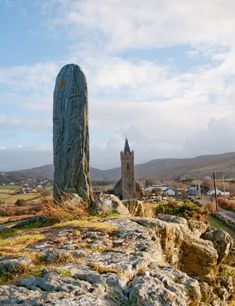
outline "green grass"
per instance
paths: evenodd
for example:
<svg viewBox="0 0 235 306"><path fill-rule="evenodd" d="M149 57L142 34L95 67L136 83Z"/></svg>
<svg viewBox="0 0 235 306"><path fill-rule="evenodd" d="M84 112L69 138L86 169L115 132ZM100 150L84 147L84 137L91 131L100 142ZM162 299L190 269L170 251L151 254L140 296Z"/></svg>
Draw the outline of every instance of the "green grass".
<svg viewBox="0 0 235 306"><path fill-rule="evenodd" d="M5 239L16 235L19 234L26 232L30 230L40 228L49 226L53 224L53 222L47 220L43 220L39 222L30 223L21 228L11 228L5 231L1 232L0 233L0 239Z"/></svg>
<svg viewBox="0 0 235 306"><path fill-rule="evenodd" d="M11 198L12 195L5 193L0 193L0 200L5 201L10 198Z"/></svg>
<svg viewBox="0 0 235 306"><path fill-rule="evenodd" d="M235 244L235 232L231 229L225 225L217 219L210 215L208 215L207 218L207 220L212 228L220 229L225 231L229 233L232 238L233 238Z"/></svg>
<svg viewBox="0 0 235 306"><path fill-rule="evenodd" d="M57 269L54 271L61 275L65 277L71 277L71 271L67 269Z"/></svg>
<svg viewBox="0 0 235 306"><path fill-rule="evenodd" d="M53 185L45 185L44 187L43 185L43 190L47 190L45 191L49 190L52 190L53 189Z"/></svg>
<svg viewBox="0 0 235 306"><path fill-rule="evenodd" d="M28 266L23 265L17 268L13 271L8 272L4 271L0 271L0 285L7 285L14 284L21 279L26 277L30 277L34 276L35 277L39 277L43 276L44 272L43 273L44 265Z"/></svg>
<svg viewBox="0 0 235 306"><path fill-rule="evenodd" d="M21 187L18 185L0 185L0 191L1 189L6 190L17 190Z"/></svg>
<svg viewBox="0 0 235 306"><path fill-rule="evenodd" d="M113 267L103 266L101 264L97 263L91 263L90 266L92 269L100 273L100 274L113 273L118 274L116 275L121 275L124 273L121 270Z"/></svg>

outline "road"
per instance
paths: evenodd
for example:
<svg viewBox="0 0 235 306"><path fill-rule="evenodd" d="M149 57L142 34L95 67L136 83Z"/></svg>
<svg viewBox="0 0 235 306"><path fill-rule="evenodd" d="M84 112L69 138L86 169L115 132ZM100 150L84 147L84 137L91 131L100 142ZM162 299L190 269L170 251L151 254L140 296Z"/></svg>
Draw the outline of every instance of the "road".
<svg viewBox="0 0 235 306"><path fill-rule="evenodd" d="M225 216L235 221L235 213L231 211L220 208L219 210L219 214L220 213Z"/></svg>
<svg viewBox="0 0 235 306"><path fill-rule="evenodd" d="M233 211L222 209L220 206L219 210L219 214L220 213L225 216L235 221L235 212L231 212ZM204 198L200 200L200 203L206 205L208 205L211 201L212 200L208 197L204 197Z"/></svg>

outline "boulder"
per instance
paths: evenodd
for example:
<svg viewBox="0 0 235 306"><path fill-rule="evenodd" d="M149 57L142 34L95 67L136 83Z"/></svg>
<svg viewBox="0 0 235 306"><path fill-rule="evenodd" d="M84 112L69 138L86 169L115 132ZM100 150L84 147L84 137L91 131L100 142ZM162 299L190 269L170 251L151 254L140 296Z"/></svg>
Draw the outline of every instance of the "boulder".
<svg viewBox="0 0 235 306"><path fill-rule="evenodd" d="M231 249L233 244L233 240L231 236L226 232L222 230L218 229L213 229L209 231L202 235L202 238L207 240L212 241L213 244L215 249L217 250L219 258L218 257L218 262L221 262L229 253Z"/></svg>
<svg viewBox="0 0 235 306"><path fill-rule="evenodd" d="M101 215L112 214L129 215L129 211L128 210L122 203L120 199L114 195L106 194L101 194L94 202L92 206L92 210L94 214Z"/></svg>
<svg viewBox="0 0 235 306"><path fill-rule="evenodd" d="M199 237L207 231L209 226L207 225L209 224L204 223L204 222L191 219L189 220L188 221L188 225L189 229L193 232L192 233L198 237Z"/></svg>

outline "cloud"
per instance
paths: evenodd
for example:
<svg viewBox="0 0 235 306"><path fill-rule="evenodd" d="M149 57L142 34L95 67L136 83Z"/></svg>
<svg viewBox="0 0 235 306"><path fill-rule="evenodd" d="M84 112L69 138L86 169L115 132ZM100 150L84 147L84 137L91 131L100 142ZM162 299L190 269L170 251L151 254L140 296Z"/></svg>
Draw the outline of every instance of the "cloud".
<svg viewBox="0 0 235 306"><path fill-rule="evenodd" d="M207 129L202 130L195 133L194 137L190 138L185 141L185 147L190 153L197 154L207 154L212 152L221 153L227 152L231 152L235 151L234 138L235 140L235 132L233 128L234 115L229 117L223 117L219 119L212 119L208 122Z"/></svg>
<svg viewBox="0 0 235 306"><path fill-rule="evenodd" d="M36 148L32 148L28 147L29 148L14 148L10 149L8 148L0 149L0 167L1 171L6 171L24 169L36 167L40 165L51 164L52 162L52 151L50 150L37 150Z"/></svg>
<svg viewBox="0 0 235 306"><path fill-rule="evenodd" d="M234 36L235 20L234 16L235 4L233 0L228 1L216 0L199 1L191 0L172 1L158 0L148 0L144 1L138 0L127 0L122 4L117 0L102 0L98 1L94 0L89 1L85 0L76 1L72 0L58 0L51 3L56 15L48 21L52 27L57 27L62 25L70 28L70 35L73 40L74 36L86 45L90 41L91 35L96 45L98 40L103 42L102 46L111 50L118 50L138 48L147 48L171 46L177 44L185 44L196 45L200 44L213 45L229 45L234 44Z"/></svg>
<svg viewBox="0 0 235 306"><path fill-rule="evenodd" d="M89 111L91 139L91 166L106 168L119 165L119 152L123 146L124 137L128 136L131 146L135 151L136 161L141 162L155 158L192 156L196 154L213 153L235 150L235 136L233 132L232 120L235 116L235 34L235 2L218 0L199 1L189 0L173 1L155 0L137 1L127 0L122 6L118 0L52 0L50 1L35 1L35 5L42 10L44 21L48 27L48 35L56 33L62 41L66 32L66 56L58 60L4 68L0 68L0 104L1 108L0 127L2 140L6 139L8 133L27 135L29 131L34 133L36 140L42 132L47 139L51 139L52 97L55 79L61 66L65 63L75 62L81 66L88 78ZM25 148L26 144L20 139L14 144L22 143L24 147L14 153L29 156ZM161 62L157 57L160 49L162 54L169 52L169 56L165 55L166 60ZM36 153L37 158L29 158L35 166L43 161ZM187 61L186 68L179 71L176 67ZM142 50L137 55L131 52L135 49ZM51 148L48 148L46 157L51 156ZM151 57L145 54L151 49ZM180 52L180 60L176 55ZM213 133L219 137L213 138ZM28 139L28 146L32 145Z"/></svg>
<svg viewBox="0 0 235 306"><path fill-rule="evenodd" d="M14 105L21 106L27 109L39 111L43 111L51 109L52 94L56 75L58 70L58 64L49 62L47 63L37 63L31 66L15 66L4 68L0 68L0 85L3 89L1 95L1 103L2 105L10 103L14 106Z"/></svg>
<svg viewBox="0 0 235 306"><path fill-rule="evenodd" d="M95 59L90 57L83 62L88 79L91 141L91 166L105 168L119 165L119 152L122 148L124 139L127 135L136 153L136 162L142 162L154 158L192 156L201 152L214 153L220 147L212 145L212 138L208 137L198 148L194 143L198 136L198 132L206 134L209 122L230 116L235 116L235 107L234 103L235 91L234 69L228 69L234 67L235 62L232 56L232 52L227 50L227 55L224 59L213 66L202 66L189 73L176 73L171 67L157 64L151 61L141 60L132 61L116 56L100 56ZM35 136L40 129L51 131L52 105L52 97L48 99L49 85L51 88L50 97L54 83L51 73L51 84L45 84L47 90L40 96L35 98L34 103L30 103L32 97L22 96L19 82L19 92L14 94L16 104L31 113L33 117L26 120L19 117L10 117L4 116L0 117L0 124L4 130L17 129L17 134L20 129L26 129L35 130ZM43 69L36 69L38 76L35 72L35 66L32 66L33 73L28 66L28 73L33 76L34 83L31 79L31 86L37 95L36 84L38 78L43 80L48 71L46 65L41 65ZM18 77L24 80L24 68L22 74L20 69L12 68L12 71L18 71ZM9 73L5 84L9 85L12 81L11 77L15 73ZM233 147L225 145L224 151ZM40 109L43 115L40 115Z"/></svg>

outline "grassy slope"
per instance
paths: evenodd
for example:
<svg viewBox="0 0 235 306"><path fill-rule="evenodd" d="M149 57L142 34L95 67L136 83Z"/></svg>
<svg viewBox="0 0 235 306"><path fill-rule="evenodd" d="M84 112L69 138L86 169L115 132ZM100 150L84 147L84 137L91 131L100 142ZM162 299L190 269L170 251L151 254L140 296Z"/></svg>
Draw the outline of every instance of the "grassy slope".
<svg viewBox="0 0 235 306"><path fill-rule="evenodd" d="M235 234L233 230L232 230L228 227L223 224L217 219L210 215L208 215L207 219L211 227L224 230L225 231L229 233L234 240L234 244L235 242Z"/></svg>

